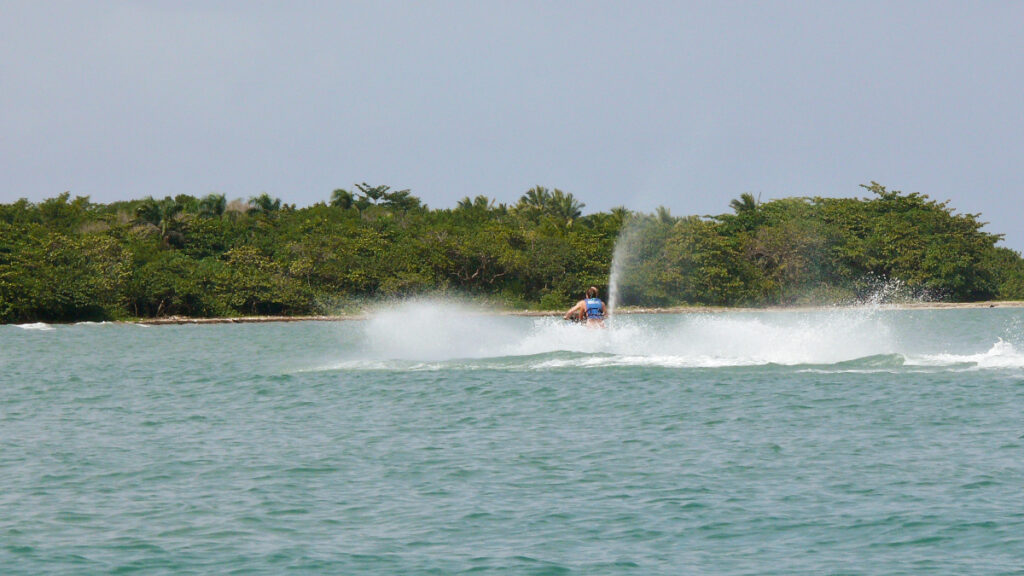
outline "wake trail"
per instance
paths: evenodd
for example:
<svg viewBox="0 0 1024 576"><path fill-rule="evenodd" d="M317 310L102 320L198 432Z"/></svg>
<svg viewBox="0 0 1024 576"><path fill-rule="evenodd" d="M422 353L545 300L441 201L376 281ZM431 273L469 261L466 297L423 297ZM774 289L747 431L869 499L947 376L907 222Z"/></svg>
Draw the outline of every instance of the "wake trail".
<svg viewBox="0 0 1024 576"><path fill-rule="evenodd" d="M811 367L833 371L902 369L907 368L1024 368L1024 355L1011 343L993 337L984 349L934 353L908 344L906 329L898 330L900 319L871 307L834 309L806 312L721 313L664 315L619 315L608 320L608 329L589 329L551 317L531 318L495 315L476 307L444 301L406 301L372 314L364 324L353 356L333 365L337 369L441 370L446 369L542 369L623 367L711 368L772 366Z"/></svg>

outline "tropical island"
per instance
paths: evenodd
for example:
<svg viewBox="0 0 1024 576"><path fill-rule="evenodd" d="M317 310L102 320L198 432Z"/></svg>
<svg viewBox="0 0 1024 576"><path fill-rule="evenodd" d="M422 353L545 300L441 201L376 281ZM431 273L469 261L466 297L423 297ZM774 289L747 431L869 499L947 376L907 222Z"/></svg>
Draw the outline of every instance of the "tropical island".
<svg viewBox="0 0 1024 576"><path fill-rule="evenodd" d="M876 182L863 186L869 195L862 198L797 197L762 202L747 193L732 201L726 214L677 217L664 207L649 215L622 208L583 215L585 204L568 192L536 186L510 206L482 195L463 199L453 208L431 209L409 191L364 184L334 191L326 201L299 209L267 194L229 202L223 194L153 198L101 204L65 193L36 204L23 199L0 207L0 323L143 319L167 317L206 318L331 315L355 310L369 302L428 294L456 295L513 310L554 310L568 307L586 286L596 285L606 294L613 258L617 263L616 296L620 304L647 307L702 306L776 306L848 303L871 296L882 285L898 285L902 294L939 303L1024 299L1024 260L1018 252L997 245L1002 235L986 232L978 214L962 214L924 194L890 191Z"/></svg>

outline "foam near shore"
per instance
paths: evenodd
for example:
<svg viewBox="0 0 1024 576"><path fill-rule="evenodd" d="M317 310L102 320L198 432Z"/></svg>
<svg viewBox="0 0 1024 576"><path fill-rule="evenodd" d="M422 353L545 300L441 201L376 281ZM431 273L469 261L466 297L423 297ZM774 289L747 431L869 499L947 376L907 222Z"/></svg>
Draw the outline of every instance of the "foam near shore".
<svg viewBox="0 0 1024 576"><path fill-rule="evenodd" d="M276 316L207 317L202 318L178 316L139 319L131 322L149 325L249 323L271 322L338 321L364 320L370 317L370 312L330 315ZM615 311L615 315L652 314L724 313L733 312L781 311L852 309L863 308L869 305L850 305L848 306L801 306L745 307L683 306L675 307L620 307ZM986 301L982 302L955 303L951 302L912 302L889 304L875 304L870 306L877 309L967 309L992 308L1024 308L1024 301ZM560 317L565 310L507 310L497 311L489 309L475 312L479 314L535 317Z"/></svg>

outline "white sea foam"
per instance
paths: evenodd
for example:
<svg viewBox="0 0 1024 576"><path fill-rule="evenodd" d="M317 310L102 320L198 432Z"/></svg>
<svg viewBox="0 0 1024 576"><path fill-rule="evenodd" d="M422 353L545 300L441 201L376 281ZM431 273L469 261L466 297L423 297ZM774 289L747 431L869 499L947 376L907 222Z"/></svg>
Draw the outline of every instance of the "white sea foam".
<svg viewBox="0 0 1024 576"><path fill-rule="evenodd" d="M906 365L933 367L958 366L970 366L983 369L1024 368L1024 352L1017 350L1013 344L1000 339L984 352L969 354L944 353L936 354L912 355L907 357Z"/></svg>
<svg viewBox="0 0 1024 576"><path fill-rule="evenodd" d="M17 327L26 330L47 331L51 331L56 329L51 325L46 323L40 322L34 323L20 324L14 325Z"/></svg>
<svg viewBox="0 0 1024 576"><path fill-rule="evenodd" d="M395 360L353 360L337 361L327 364L304 369L296 370L297 373L308 372L341 371L391 371L397 368L406 371L437 371L451 368L450 364L443 361L424 362L414 361L405 361L396 364Z"/></svg>
<svg viewBox="0 0 1024 576"><path fill-rule="evenodd" d="M999 335L979 333L967 338L960 332L942 333L943 323L919 314L912 316L870 306L802 311L746 312L664 315L620 315L609 319L607 329L592 329L568 323L556 317L527 318L497 315L487 309L439 300L404 301L368 315L341 361L318 369L358 370L535 369L630 367L701 368L777 366L802 366L809 370L852 372L1000 369L1024 369L1024 348L1020 331L1010 326L1004 336L986 349L978 344Z"/></svg>
<svg viewBox="0 0 1024 576"><path fill-rule="evenodd" d="M401 303L371 315L365 325L362 343L367 358L374 360L441 361L519 357L534 367L600 366L720 367L725 366L831 364L872 356L898 353L897 344L886 322L871 310L840 309L812 314L692 314L673 316L619 316L610 320L608 329L590 329L549 317L530 319L497 316L477 308L445 302L419 300ZM563 354L552 359L551 354Z"/></svg>
<svg viewBox="0 0 1024 576"><path fill-rule="evenodd" d="M502 318L486 314L480 309L455 303L427 300L414 300L404 302L372 314L366 323L364 344L375 356L383 358L409 360L441 360L490 357L507 355L505 348L516 336L516 331L508 327Z"/></svg>

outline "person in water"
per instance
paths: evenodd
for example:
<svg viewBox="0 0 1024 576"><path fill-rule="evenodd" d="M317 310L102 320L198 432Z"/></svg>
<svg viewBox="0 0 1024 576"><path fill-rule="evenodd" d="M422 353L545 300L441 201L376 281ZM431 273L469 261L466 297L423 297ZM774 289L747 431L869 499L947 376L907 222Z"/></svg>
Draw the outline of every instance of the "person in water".
<svg viewBox="0 0 1024 576"><path fill-rule="evenodd" d="M598 298L598 289L592 286L586 290L586 298L577 302L563 317L568 320L575 319L585 323L589 327L604 327L604 318L606 314L606 308L604 302Z"/></svg>

